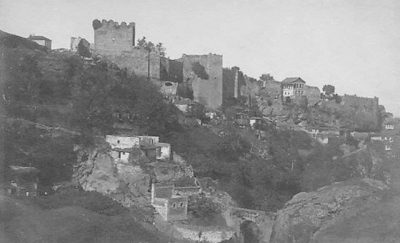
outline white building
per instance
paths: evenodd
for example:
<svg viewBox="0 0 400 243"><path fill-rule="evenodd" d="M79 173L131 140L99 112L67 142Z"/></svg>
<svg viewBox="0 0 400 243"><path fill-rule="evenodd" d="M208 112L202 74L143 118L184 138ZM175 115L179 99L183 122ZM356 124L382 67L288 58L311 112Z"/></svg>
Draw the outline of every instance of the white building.
<svg viewBox="0 0 400 243"><path fill-rule="evenodd" d="M171 156L171 145L168 143L158 143L157 146L159 147L157 153L156 159L161 160L170 160Z"/></svg>
<svg viewBox="0 0 400 243"><path fill-rule="evenodd" d="M287 78L283 80L281 84L282 86L282 93L283 97L291 97L300 96L304 95L304 89L305 81L303 80L299 77L290 77L292 78Z"/></svg>
<svg viewBox="0 0 400 243"><path fill-rule="evenodd" d="M385 129L388 130L394 130L394 125L392 124L385 124Z"/></svg>
<svg viewBox="0 0 400 243"><path fill-rule="evenodd" d="M106 143L107 141L110 145L112 149L118 148L121 149L127 149L140 146L140 138L137 136L133 136L113 135L107 135L106 138Z"/></svg>

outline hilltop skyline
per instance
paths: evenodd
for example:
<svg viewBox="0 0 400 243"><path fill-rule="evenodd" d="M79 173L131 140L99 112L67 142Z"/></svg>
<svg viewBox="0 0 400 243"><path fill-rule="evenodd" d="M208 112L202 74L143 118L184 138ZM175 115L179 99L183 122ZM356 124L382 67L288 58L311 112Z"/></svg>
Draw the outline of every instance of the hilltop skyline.
<svg viewBox="0 0 400 243"><path fill-rule="evenodd" d="M270 73L278 80L293 76L300 76L310 85L321 88L325 84L335 85L337 93L371 97L377 96L388 111L400 116L400 98L395 91L400 89L400 84L397 80L400 74L400 27L400 3L394 0L378 1L345 0L333 1L328 0L286 1L220 1L216 2L209 0L197 2L179 0L165 1L89 1L59 1L42 0L33 2L24 0L9 2L2 0L0 4L0 30L25 37L31 34L43 35L53 40L53 48L69 48L71 36L80 36L93 43L92 20L103 19L136 23L136 40L145 35L149 41L162 42L167 49L167 56L178 59L183 54L197 54L216 53L224 55L224 67L239 66L247 75L257 78L263 73Z"/></svg>

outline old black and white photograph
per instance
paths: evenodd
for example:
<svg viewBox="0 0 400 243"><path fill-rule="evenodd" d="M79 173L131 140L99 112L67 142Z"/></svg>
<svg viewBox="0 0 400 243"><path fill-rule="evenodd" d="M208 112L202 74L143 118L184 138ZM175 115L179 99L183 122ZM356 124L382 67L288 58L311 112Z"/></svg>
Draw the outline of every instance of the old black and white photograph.
<svg viewBox="0 0 400 243"><path fill-rule="evenodd" d="M0 243L393 243L400 242L400 94L400 1L393 0L0 0Z"/></svg>

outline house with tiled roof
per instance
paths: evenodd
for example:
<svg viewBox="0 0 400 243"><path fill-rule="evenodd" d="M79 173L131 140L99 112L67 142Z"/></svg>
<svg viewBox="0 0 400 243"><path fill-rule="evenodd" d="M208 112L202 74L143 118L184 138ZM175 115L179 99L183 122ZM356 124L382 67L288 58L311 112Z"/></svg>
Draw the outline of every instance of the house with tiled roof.
<svg viewBox="0 0 400 243"><path fill-rule="evenodd" d="M291 77L284 79L281 83L282 91L282 95L284 99L289 98L293 98L298 97L304 95L304 93L305 81L299 77Z"/></svg>

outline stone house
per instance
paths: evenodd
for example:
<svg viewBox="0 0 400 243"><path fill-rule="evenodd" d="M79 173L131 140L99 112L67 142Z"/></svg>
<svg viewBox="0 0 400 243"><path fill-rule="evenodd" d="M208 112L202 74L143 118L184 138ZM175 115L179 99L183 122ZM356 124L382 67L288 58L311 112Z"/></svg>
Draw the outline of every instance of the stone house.
<svg viewBox="0 0 400 243"><path fill-rule="evenodd" d="M290 99L304 95L304 87L306 82L299 77L292 77L284 79L281 83L282 95L284 99L290 98Z"/></svg>
<svg viewBox="0 0 400 243"><path fill-rule="evenodd" d="M51 49L51 47L52 41L49 39L43 36L30 35L28 38L30 40L37 43L38 44L44 46L49 49Z"/></svg>
<svg viewBox="0 0 400 243"><path fill-rule="evenodd" d="M111 151L110 155L117 161L128 162L129 156L133 151L134 149L138 149L142 150L145 154L151 161L160 160L171 160L171 145L167 143L159 143L159 136L140 136L118 135L107 135L105 141L111 145Z"/></svg>
<svg viewBox="0 0 400 243"><path fill-rule="evenodd" d="M167 185L157 184L153 183L151 190L151 204L165 221L183 220L187 219L188 197L184 196L175 195L174 190L174 185L172 184Z"/></svg>
<svg viewBox="0 0 400 243"><path fill-rule="evenodd" d="M37 196L38 182L38 178L39 170L33 167L10 166L10 170L9 185L7 185L7 192L12 195L21 196L27 196L32 197Z"/></svg>

